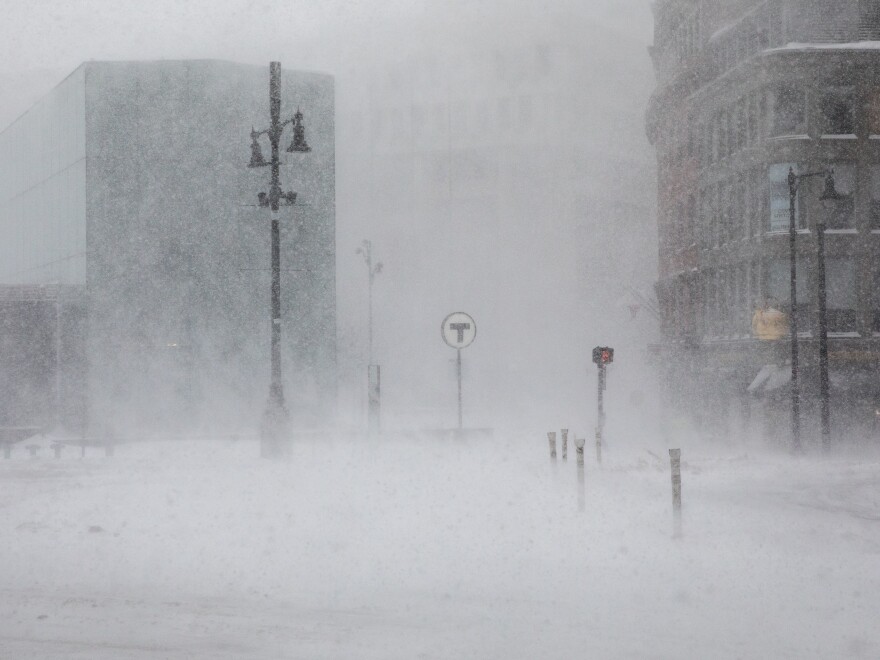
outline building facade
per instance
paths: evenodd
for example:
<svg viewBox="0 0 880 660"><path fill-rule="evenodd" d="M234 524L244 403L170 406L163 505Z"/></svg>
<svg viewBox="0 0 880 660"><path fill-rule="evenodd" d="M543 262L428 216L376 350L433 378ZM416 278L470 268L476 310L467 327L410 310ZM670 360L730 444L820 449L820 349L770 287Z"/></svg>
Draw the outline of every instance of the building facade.
<svg viewBox="0 0 880 660"><path fill-rule="evenodd" d="M788 384L767 392L755 378L766 365L785 365L790 337L761 334L752 326L756 311L764 305L790 315L789 174L833 169L840 201L821 203L823 179L804 179L796 197L797 316L802 336L800 361L807 416L813 414L817 388L818 338L817 223L824 222L832 409L837 430L847 423L870 434L880 399L880 259L880 3L875 0L660 0L655 3L655 42L652 52L658 84L647 114L648 135L656 149L658 168L659 281L663 342L656 350L678 406L717 423L732 408L747 410L762 399L769 413L770 429L788 407Z"/></svg>
<svg viewBox="0 0 880 660"><path fill-rule="evenodd" d="M247 169L251 127L268 127L268 68L214 61L86 62L0 135L0 271L4 385L0 407L6 424L59 424L75 431L119 434L255 427L269 392L269 210L257 206L257 192L268 190L268 171ZM283 188L297 191L302 205L282 208L282 302L285 384L292 413L305 425L329 420L335 400L335 165L333 80L325 75L285 71L282 75L282 111L291 115L299 106L305 115L311 154L290 154L280 172ZM29 334L52 349L35 362L8 357L21 356ZM25 332L20 328L25 307L36 321Z"/></svg>

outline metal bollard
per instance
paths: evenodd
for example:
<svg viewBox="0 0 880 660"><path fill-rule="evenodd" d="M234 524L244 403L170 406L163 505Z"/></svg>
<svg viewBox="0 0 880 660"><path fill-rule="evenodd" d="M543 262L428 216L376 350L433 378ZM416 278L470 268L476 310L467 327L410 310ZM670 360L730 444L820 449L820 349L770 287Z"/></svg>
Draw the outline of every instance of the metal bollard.
<svg viewBox="0 0 880 660"><path fill-rule="evenodd" d="M568 429L561 429L562 447L562 457L563 461L567 461L568 436Z"/></svg>
<svg viewBox="0 0 880 660"><path fill-rule="evenodd" d="M673 538L682 538L682 512L681 489L681 449L669 449L669 453L671 466L671 474L673 505L673 519L674 523Z"/></svg>
<svg viewBox="0 0 880 660"><path fill-rule="evenodd" d="M578 510L581 512L585 511L585 491L584 456L585 438L579 438L575 437L574 441L575 443L577 458L578 484Z"/></svg>
<svg viewBox="0 0 880 660"><path fill-rule="evenodd" d="M551 459L555 462L557 458L556 437L556 432L547 432Z"/></svg>
<svg viewBox="0 0 880 660"><path fill-rule="evenodd" d="M596 434L596 449L597 463L600 464L602 463L602 449L601 430L597 429Z"/></svg>

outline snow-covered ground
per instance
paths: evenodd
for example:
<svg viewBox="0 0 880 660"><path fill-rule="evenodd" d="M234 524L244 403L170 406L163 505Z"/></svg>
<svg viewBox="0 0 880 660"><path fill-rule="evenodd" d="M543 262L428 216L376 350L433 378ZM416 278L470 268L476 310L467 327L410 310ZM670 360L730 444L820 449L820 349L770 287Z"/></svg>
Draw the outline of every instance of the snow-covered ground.
<svg viewBox="0 0 880 660"><path fill-rule="evenodd" d="M255 440L179 441L121 446L113 459L70 450L58 461L46 450L39 459L28 459L21 448L0 467L0 658L145 658L460 659L615 658L878 658L880 647L880 458L831 458L685 448L683 459L684 539L673 540L668 460L643 450L606 451L601 469L588 451L585 513L578 513L575 459L551 465L545 437L497 438L490 442L307 440L297 444L290 464L260 461Z"/></svg>

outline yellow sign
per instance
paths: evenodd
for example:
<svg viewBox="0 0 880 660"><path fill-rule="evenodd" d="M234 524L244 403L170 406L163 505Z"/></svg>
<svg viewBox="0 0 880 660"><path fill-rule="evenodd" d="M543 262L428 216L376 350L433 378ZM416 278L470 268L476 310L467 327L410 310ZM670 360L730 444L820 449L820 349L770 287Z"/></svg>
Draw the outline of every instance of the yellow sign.
<svg viewBox="0 0 880 660"><path fill-rule="evenodd" d="M789 326L789 322L788 315L774 308L768 307L757 309L752 319L752 332L753 336L760 340L767 341L772 341L780 339L788 334Z"/></svg>

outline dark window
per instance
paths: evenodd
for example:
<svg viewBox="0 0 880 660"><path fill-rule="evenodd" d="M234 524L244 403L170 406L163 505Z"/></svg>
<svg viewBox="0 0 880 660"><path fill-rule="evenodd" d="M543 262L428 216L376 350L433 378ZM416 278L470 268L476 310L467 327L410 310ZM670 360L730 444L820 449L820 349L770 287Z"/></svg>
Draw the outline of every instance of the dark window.
<svg viewBox="0 0 880 660"><path fill-rule="evenodd" d="M789 163L771 164L768 170L769 196L769 231L774 232L789 231L791 213L788 177L791 167L797 174L798 170L797 165ZM795 216L797 228L803 228L804 223L800 208L800 198L795 196Z"/></svg>
<svg viewBox="0 0 880 660"><path fill-rule="evenodd" d="M871 165L871 181L870 185L871 193L871 201L870 220L872 229L880 229L880 165Z"/></svg>
<svg viewBox="0 0 880 660"><path fill-rule="evenodd" d="M874 88L869 92L868 101L868 113L869 133L872 135L880 135L880 88Z"/></svg>
<svg viewBox="0 0 880 660"><path fill-rule="evenodd" d="M834 201L823 201L824 210L819 212L824 212L827 229L846 229L854 227L854 199L855 167L851 164L844 164L839 163L826 166L834 171L835 188L841 199ZM819 182L824 186L824 179L819 178Z"/></svg>
<svg viewBox="0 0 880 660"><path fill-rule="evenodd" d="M856 330L856 301L855 278L855 262L851 259L826 259L826 301L828 328L828 332L851 332Z"/></svg>
<svg viewBox="0 0 880 660"><path fill-rule="evenodd" d="M774 114L774 135L790 135L806 133L806 96L802 89L786 85L782 85L776 91Z"/></svg>
<svg viewBox="0 0 880 660"><path fill-rule="evenodd" d="M859 39L868 40L876 39L880 34L880 4L875 0L859 0L860 19L859 26Z"/></svg>
<svg viewBox="0 0 880 660"><path fill-rule="evenodd" d="M854 134L855 130L854 123L854 93L852 88L835 88L827 91L822 95L820 104L821 122L821 134L826 135L843 135Z"/></svg>
<svg viewBox="0 0 880 660"><path fill-rule="evenodd" d="M766 285L764 298L770 301L771 306L787 313L791 307L791 282L790 259L785 258L769 260L766 264L765 272L766 276ZM799 331L804 331L809 328L811 305L811 293L809 285L807 269L802 261L798 261L796 266L797 316Z"/></svg>

